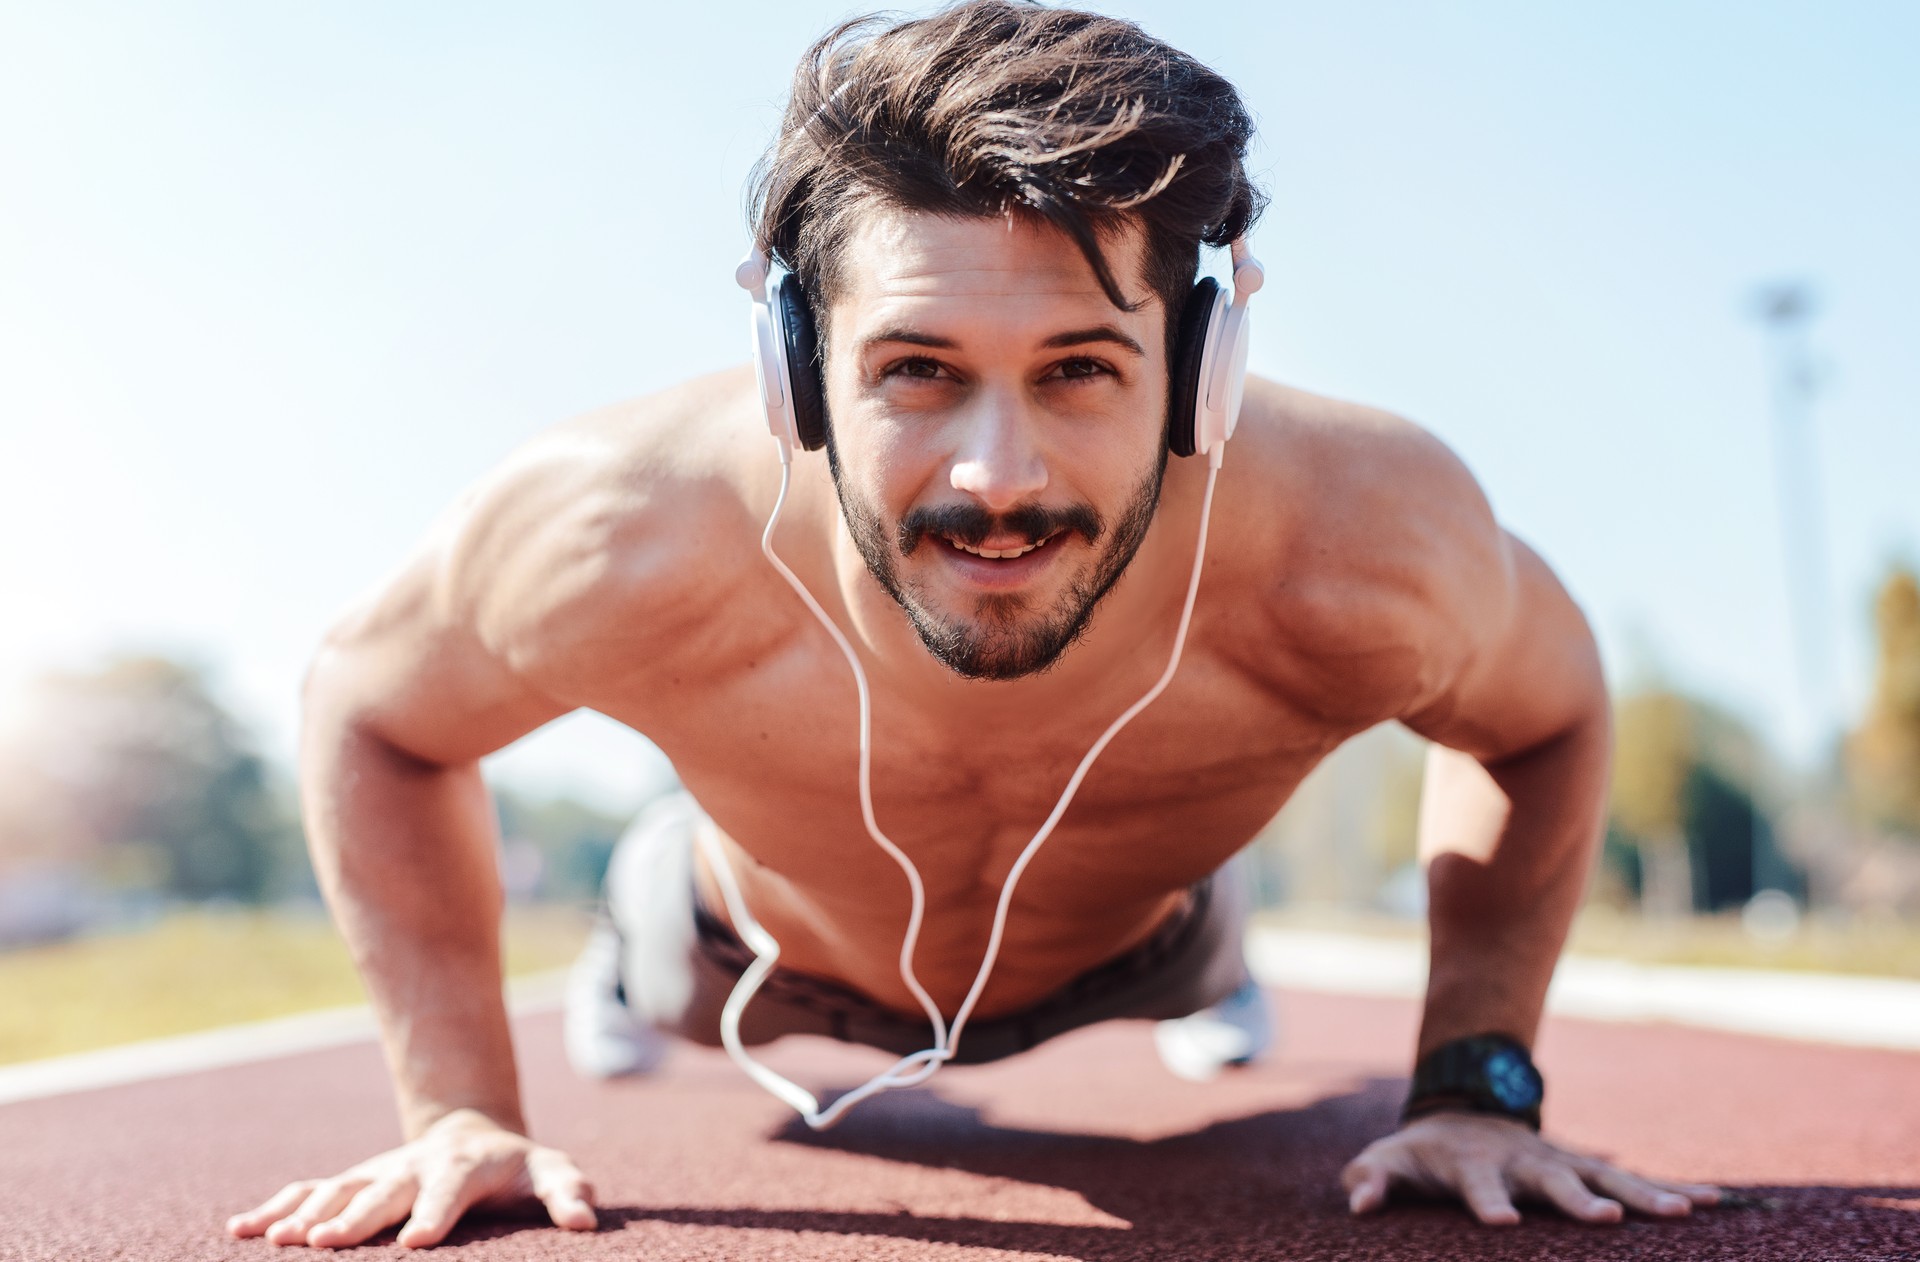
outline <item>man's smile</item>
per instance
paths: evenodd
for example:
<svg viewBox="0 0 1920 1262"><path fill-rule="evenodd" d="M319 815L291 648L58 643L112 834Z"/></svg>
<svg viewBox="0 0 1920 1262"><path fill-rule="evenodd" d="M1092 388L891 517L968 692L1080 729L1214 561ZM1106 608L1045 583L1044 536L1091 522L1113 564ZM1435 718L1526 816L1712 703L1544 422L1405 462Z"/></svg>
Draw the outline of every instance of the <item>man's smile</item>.
<svg viewBox="0 0 1920 1262"><path fill-rule="evenodd" d="M1058 540L1063 531L1056 531L1036 541L1005 533L990 537L977 546L946 535L938 536L945 545L935 551L945 569L969 587L1007 591L1026 586L1053 563L1065 545Z"/></svg>
<svg viewBox="0 0 1920 1262"><path fill-rule="evenodd" d="M1035 541L1022 542L1016 538L1009 537L1004 539L991 538L978 545L969 544L951 536L942 536L953 547L973 555L991 559L1016 558L1044 546L1059 532L1054 532Z"/></svg>

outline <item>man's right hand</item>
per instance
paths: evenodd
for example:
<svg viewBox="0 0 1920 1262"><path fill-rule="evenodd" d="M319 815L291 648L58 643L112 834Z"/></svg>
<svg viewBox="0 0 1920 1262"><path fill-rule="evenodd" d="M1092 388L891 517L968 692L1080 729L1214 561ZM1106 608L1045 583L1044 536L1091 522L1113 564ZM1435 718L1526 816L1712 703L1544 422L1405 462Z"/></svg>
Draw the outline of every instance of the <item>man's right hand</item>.
<svg viewBox="0 0 1920 1262"><path fill-rule="evenodd" d="M473 1110L458 1110L439 1119L416 1140L359 1164L335 1178L294 1182L258 1207L228 1220L228 1231L239 1239L264 1235L273 1244L335 1248L353 1246L404 1220L397 1242L408 1248L439 1244L469 1207L504 1206L534 1198L543 1203L556 1226L586 1232L596 1228L592 1189L568 1155L540 1145Z"/></svg>

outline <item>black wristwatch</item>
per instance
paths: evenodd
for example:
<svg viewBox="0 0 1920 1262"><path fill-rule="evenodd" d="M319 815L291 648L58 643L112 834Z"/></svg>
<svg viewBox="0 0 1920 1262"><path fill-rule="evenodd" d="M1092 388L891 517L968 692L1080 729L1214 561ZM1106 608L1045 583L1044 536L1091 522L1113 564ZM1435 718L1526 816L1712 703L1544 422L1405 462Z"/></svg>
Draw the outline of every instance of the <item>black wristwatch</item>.
<svg viewBox="0 0 1920 1262"><path fill-rule="evenodd" d="M1455 1040L1435 1049L1417 1063L1402 1116L1402 1123L1429 1113L1452 1109L1514 1117L1538 1131L1545 1085L1524 1044L1504 1034L1488 1033Z"/></svg>

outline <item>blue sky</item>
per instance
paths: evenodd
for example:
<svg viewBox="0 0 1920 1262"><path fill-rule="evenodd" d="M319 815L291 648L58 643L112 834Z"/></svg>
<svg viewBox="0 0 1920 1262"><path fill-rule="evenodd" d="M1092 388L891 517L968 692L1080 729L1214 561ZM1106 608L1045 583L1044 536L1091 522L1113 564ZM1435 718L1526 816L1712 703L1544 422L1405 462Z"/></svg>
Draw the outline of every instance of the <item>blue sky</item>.
<svg viewBox="0 0 1920 1262"><path fill-rule="evenodd" d="M158 647L208 661L233 704L284 754L303 660L334 610L390 568L459 488L549 422L743 358L743 300L729 278L743 245L740 185L771 130L792 61L842 6L394 5L99 4L0 5L0 682L119 649ZM1755 720L1784 751L1804 750L1812 724L1796 696L1761 338L1745 307L1757 283L1804 276L1822 295L1813 337L1825 380L1815 419L1839 690L1826 721L1851 716L1868 681L1867 593L1892 559L1920 557L1920 75L1920 7L1898 4L1167 4L1112 5L1239 83L1263 127L1254 162L1274 201L1255 243L1273 278L1259 301L1253 369L1306 388L1390 407L1437 431L1474 467L1504 520L1548 557L1592 616L1616 681L1649 664ZM619 802L649 773L640 747L600 723L577 722L506 756L507 776Z"/></svg>

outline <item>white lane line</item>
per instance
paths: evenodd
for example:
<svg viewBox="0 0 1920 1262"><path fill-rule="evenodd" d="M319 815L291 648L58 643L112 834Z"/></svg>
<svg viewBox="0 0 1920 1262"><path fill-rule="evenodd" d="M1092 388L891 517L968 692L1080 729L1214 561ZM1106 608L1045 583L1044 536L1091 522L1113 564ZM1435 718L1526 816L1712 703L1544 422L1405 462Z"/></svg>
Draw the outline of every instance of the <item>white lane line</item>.
<svg viewBox="0 0 1920 1262"><path fill-rule="evenodd" d="M371 1010L364 1005L329 1009L0 1067L0 1104L99 1088L223 1067L371 1040L378 1034ZM510 1012L518 1017L559 1007L566 973L564 969L514 979L507 987Z"/></svg>
<svg viewBox="0 0 1920 1262"><path fill-rule="evenodd" d="M1549 1013L1615 1022L1664 1022L1809 1041L1900 1050L1920 1050L1920 981L1824 973L1641 964L1614 959L1569 955L1561 960L1547 998ZM1424 992L1427 964L1425 941L1380 939L1342 933L1257 927L1248 932L1248 960L1255 977L1265 984L1341 993L1417 997Z"/></svg>

